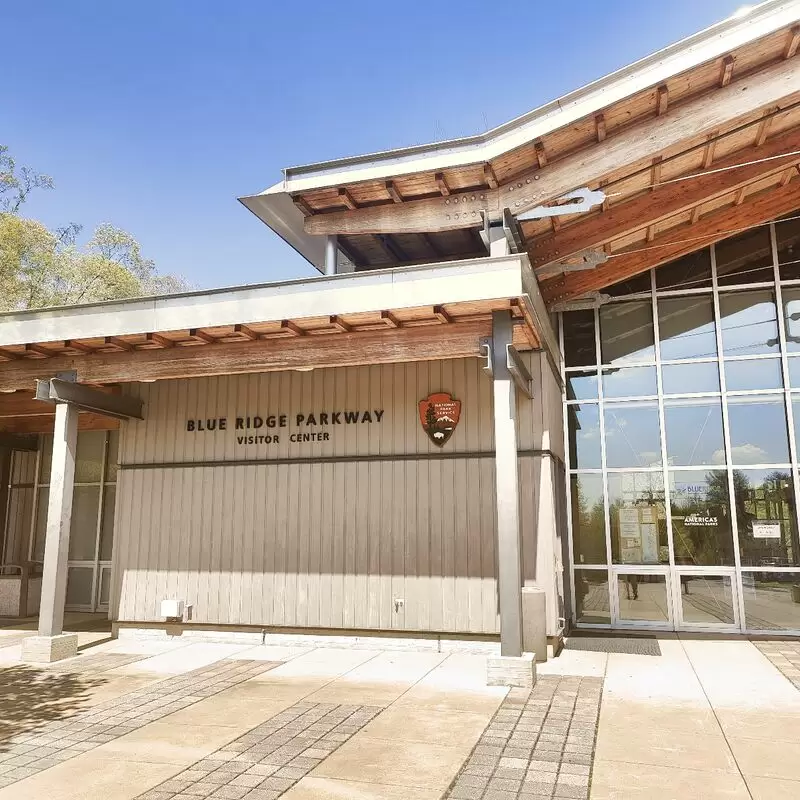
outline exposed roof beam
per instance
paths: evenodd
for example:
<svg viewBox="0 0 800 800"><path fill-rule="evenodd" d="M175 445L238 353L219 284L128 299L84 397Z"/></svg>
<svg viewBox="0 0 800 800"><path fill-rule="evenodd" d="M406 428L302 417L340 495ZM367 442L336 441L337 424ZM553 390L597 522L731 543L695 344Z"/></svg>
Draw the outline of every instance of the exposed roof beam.
<svg viewBox="0 0 800 800"><path fill-rule="evenodd" d="M234 327L234 333L239 334L250 340L258 340L261 336L246 325L242 324L235 324Z"/></svg>
<svg viewBox="0 0 800 800"><path fill-rule="evenodd" d="M720 80L719 84L722 89L729 84L732 78L735 60L731 54L725 56L722 60L720 72Z"/></svg>
<svg viewBox="0 0 800 800"><path fill-rule="evenodd" d="M87 345L82 342L74 340L64 340L64 348L73 350L87 354L91 354L95 352L95 348L91 346Z"/></svg>
<svg viewBox="0 0 800 800"><path fill-rule="evenodd" d="M625 202L617 203L601 215L592 214L557 233L534 239L528 247L533 266L538 267L566 258L581 251L624 236L643 227L646 222L658 222L706 202L723 196L761 177L777 173L787 168L788 159L755 164L660 186L652 192ZM717 162L716 170L757 159L768 158L788 152L800 150L800 129L770 140L760 147L752 147L736 152Z"/></svg>
<svg viewBox="0 0 800 800"><path fill-rule="evenodd" d="M730 231L764 223L796 209L798 200L796 186L790 185L768 190L737 207L727 207L709 214L693 226L682 225L656 237L652 245L638 252L622 253L601 267L591 271L570 273L562 277L543 282L541 286L543 296L548 303L563 302L634 276L646 270L700 249L731 235Z"/></svg>
<svg viewBox="0 0 800 800"><path fill-rule="evenodd" d="M548 162L547 155L543 144L541 141L537 141L534 146L538 165L540 169L546 167Z"/></svg>
<svg viewBox="0 0 800 800"><path fill-rule="evenodd" d="M384 252L390 259L400 263L408 261L409 257L402 249L389 235L378 234L374 237Z"/></svg>
<svg viewBox="0 0 800 800"><path fill-rule="evenodd" d="M508 207L516 215L557 198L579 187L594 184L610 175L641 167L657 155L684 146L688 148L709 134L751 117L780 103L786 105L800 99L795 64L784 61L766 70L744 76L725 87L673 106L661 117L651 119L623 130L606 140L564 157L540 169L524 173L494 189L458 193L448 197L411 201L399 205L364 208L354 211L326 213L306 218L304 224L306 232L312 234L345 234L428 232L481 226L480 211L486 211L492 219L501 218L503 208Z"/></svg>
<svg viewBox="0 0 800 800"><path fill-rule="evenodd" d="M55 354L46 348L42 347L41 345L29 343L25 345L25 351L33 353L48 358Z"/></svg>
<svg viewBox="0 0 800 800"><path fill-rule="evenodd" d="M201 341L207 344L215 344L219 342L217 338L202 329L189 329L189 336L193 339Z"/></svg>
<svg viewBox="0 0 800 800"><path fill-rule="evenodd" d="M387 180L385 183L385 188L391 199L395 203L399 204L405 202L402 196L396 187L395 183L391 180Z"/></svg>
<svg viewBox="0 0 800 800"><path fill-rule="evenodd" d="M433 308L433 314L439 322L444 323L452 323L452 317L450 316L442 305L435 305Z"/></svg>
<svg viewBox="0 0 800 800"><path fill-rule="evenodd" d="M313 215L314 211L302 196L297 196L292 198L294 205L302 212L305 217L309 217Z"/></svg>
<svg viewBox="0 0 800 800"><path fill-rule="evenodd" d="M25 358L23 354L15 351L11 351L4 348L0 348L0 358L4 359L7 361L13 361Z"/></svg>
<svg viewBox="0 0 800 800"><path fill-rule="evenodd" d="M716 131L708 135L708 140L704 148L702 164L703 169L709 169L713 163L715 150L718 136L718 132Z"/></svg>
<svg viewBox="0 0 800 800"><path fill-rule="evenodd" d="M330 315L329 318L329 324L335 328L339 331L343 333L347 333L351 331L352 327L347 323L338 315Z"/></svg>
<svg viewBox="0 0 800 800"><path fill-rule="evenodd" d="M394 315L392 311L388 310L382 310L381 313L381 319L388 327L393 328L398 328L402 327L401 321Z"/></svg>
<svg viewBox="0 0 800 800"><path fill-rule="evenodd" d="M281 321L280 327L282 331L290 333L298 337L306 335L306 330L301 327L291 320L286 319Z"/></svg>
<svg viewBox="0 0 800 800"><path fill-rule="evenodd" d="M606 138L607 132L606 127L605 116L601 113L595 116L596 136L598 143L603 142Z"/></svg>
<svg viewBox="0 0 800 800"><path fill-rule="evenodd" d="M479 356L479 338L491 334L491 322L476 321L442 326L433 337L428 326L347 333L333 336L309 336L236 343L221 343L213 348L191 347L139 350L133 353L99 353L90 358L56 356L48 361L24 360L5 365L0 372L0 389L30 388L36 378L41 378L46 363L48 376L63 371L75 370L80 381L88 383L124 382L289 370L299 367L333 367L432 360Z"/></svg>
<svg viewBox="0 0 800 800"><path fill-rule="evenodd" d="M133 344L118 337L112 336L107 336L103 339L106 345L113 346L122 351L132 351L136 349Z"/></svg>
<svg viewBox="0 0 800 800"><path fill-rule="evenodd" d="M755 141L755 145L758 146L762 145L766 140L768 136L770 127L775 113L778 109L777 107L765 110L764 119L759 123Z"/></svg>
<svg viewBox="0 0 800 800"><path fill-rule="evenodd" d="M146 341L156 343L163 348L171 348L175 346L175 341L158 333L151 333L146 333Z"/></svg>
<svg viewBox="0 0 800 800"><path fill-rule="evenodd" d="M343 205L350 210L357 210L359 206L355 201L350 193L347 188L343 187L338 190L338 196Z"/></svg>
<svg viewBox="0 0 800 800"><path fill-rule="evenodd" d="M450 196L450 189L442 172L437 172L435 175L435 180L438 188L442 196Z"/></svg>
<svg viewBox="0 0 800 800"><path fill-rule="evenodd" d="M11 417L0 419L0 427L5 433L22 435L29 434L52 433L54 429L54 410L52 405L41 403L51 413L19 417ZM78 431L115 430L120 427L120 420L118 419L91 412L81 411L78 415Z"/></svg>
<svg viewBox="0 0 800 800"><path fill-rule="evenodd" d="M439 246L436 243L431 235L425 233L420 235L428 247L438 259L443 256L443 252Z"/></svg>

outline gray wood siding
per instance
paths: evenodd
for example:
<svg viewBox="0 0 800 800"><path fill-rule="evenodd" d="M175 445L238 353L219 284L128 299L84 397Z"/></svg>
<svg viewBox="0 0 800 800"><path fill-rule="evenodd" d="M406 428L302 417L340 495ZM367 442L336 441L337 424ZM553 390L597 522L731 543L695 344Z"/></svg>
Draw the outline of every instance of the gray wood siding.
<svg viewBox="0 0 800 800"><path fill-rule="evenodd" d="M117 489L112 614L121 621L158 621L161 599L180 597L193 606L193 622L273 626L497 633L493 428L490 381L475 358L437 362L159 382L136 387L145 401L146 420L122 424L120 464ZM331 431L329 441L293 443L287 437L298 427L258 431L282 437L277 445L237 445L233 421L236 416L344 410L383 409L383 421L308 429ZM432 444L419 423L417 401L436 391L447 391L462 402L460 423L443 450ZM545 420L562 406L547 396L541 404L520 400L520 447L527 449L542 447ZM228 431L187 432L186 418L206 419L228 417ZM520 468L523 498L533 498L534 470ZM528 501L523 512L529 544L535 527L535 507ZM206 462L277 460L288 462L203 466ZM535 378L545 361L532 354L530 362ZM290 460L309 457L340 460L305 463ZM561 429L549 439L554 448L561 442ZM154 465L196 463L179 469ZM438 458L444 453L463 457Z"/></svg>

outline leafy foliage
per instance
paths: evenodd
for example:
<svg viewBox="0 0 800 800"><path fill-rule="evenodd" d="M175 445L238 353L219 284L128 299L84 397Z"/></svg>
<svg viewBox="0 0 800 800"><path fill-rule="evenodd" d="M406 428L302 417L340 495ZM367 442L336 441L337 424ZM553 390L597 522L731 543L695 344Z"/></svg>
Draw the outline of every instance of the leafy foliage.
<svg viewBox="0 0 800 800"><path fill-rule="evenodd" d="M132 235L108 223L99 224L89 241L81 246L76 242L83 228L74 223L53 232L38 221L21 216L18 212L32 190L53 188L52 179L24 167L18 168L5 147L0 145L0 309L8 310L83 303L181 291L189 287L181 277L158 274L153 261L142 256L140 245Z"/></svg>

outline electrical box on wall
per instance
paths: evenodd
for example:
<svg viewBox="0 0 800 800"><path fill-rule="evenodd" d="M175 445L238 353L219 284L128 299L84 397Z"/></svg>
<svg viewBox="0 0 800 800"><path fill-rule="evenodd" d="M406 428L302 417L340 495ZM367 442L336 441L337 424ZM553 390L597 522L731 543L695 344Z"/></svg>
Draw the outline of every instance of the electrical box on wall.
<svg viewBox="0 0 800 800"><path fill-rule="evenodd" d="M167 619L182 619L184 611L184 600L168 599L161 600L160 610L161 616Z"/></svg>

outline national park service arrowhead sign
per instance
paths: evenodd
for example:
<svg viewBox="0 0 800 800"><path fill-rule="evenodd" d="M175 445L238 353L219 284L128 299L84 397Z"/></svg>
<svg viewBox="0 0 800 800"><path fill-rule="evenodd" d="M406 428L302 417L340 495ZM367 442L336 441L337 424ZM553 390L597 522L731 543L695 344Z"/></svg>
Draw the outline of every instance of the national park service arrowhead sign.
<svg viewBox="0 0 800 800"><path fill-rule="evenodd" d="M422 427L435 445L442 447L452 435L460 419L461 401L455 399L448 393L441 392L432 394L419 402L419 416Z"/></svg>

